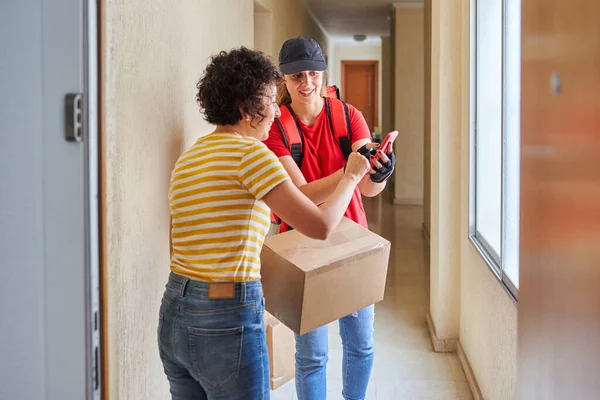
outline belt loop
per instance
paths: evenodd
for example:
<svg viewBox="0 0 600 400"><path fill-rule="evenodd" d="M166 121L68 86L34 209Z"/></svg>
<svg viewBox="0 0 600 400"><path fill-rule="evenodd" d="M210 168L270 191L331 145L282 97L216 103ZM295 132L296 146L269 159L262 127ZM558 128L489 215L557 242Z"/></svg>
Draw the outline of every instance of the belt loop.
<svg viewBox="0 0 600 400"><path fill-rule="evenodd" d="M240 298L241 304L246 304L246 282L241 282L240 287L240 291L241 291L240 295L241 299Z"/></svg>
<svg viewBox="0 0 600 400"><path fill-rule="evenodd" d="M185 278L181 285L179 296L181 299L185 294L185 293L189 279Z"/></svg>

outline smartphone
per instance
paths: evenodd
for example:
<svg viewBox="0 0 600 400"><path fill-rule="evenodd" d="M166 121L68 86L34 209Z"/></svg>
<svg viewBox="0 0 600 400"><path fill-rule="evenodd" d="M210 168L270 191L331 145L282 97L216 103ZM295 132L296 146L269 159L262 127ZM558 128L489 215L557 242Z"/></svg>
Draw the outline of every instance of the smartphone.
<svg viewBox="0 0 600 400"><path fill-rule="evenodd" d="M398 135L398 131L396 130L387 134L382 143L379 147L379 150L385 154L391 153L392 149L393 143L396 138Z"/></svg>

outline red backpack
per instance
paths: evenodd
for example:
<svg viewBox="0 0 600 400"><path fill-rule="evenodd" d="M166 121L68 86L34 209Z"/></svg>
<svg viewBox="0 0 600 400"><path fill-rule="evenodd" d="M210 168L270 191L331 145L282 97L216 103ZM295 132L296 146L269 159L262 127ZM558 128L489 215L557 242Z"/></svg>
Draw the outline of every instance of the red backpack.
<svg viewBox="0 0 600 400"><path fill-rule="evenodd" d="M352 151L352 129L347 104L340 99L339 89L335 86L326 87L325 103L326 111L330 129L346 160ZM290 105L285 105L281 107L281 117L274 119L281 130L284 142L294 160L300 169L302 165L304 145L304 138L298 122L298 119ZM281 224L281 219L271 212L271 222L277 224Z"/></svg>

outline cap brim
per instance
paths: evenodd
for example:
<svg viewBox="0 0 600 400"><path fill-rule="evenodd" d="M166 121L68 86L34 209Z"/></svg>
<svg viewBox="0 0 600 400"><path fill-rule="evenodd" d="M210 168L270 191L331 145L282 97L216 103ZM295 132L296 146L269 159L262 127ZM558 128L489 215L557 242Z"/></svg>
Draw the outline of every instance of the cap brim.
<svg viewBox="0 0 600 400"><path fill-rule="evenodd" d="M324 71L328 68L324 61L312 60L298 60L288 63L280 64L280 69L282 73L287 75L296 73L302 71Z"/></svg>

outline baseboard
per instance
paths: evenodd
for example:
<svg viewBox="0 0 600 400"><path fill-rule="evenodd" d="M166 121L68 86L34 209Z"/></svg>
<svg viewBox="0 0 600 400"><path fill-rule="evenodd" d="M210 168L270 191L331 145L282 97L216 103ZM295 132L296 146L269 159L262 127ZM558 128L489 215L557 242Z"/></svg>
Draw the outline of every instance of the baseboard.
<svg viewBox="0 0 600 400"><path fill-rule="evenodd" d="M422 231L423 237L427 243L428 246L430 246L430 235L425 225L426 224L422 224Z"/></svg>
<svg viewBox="0 0 600 400"><path fill-rule="evenodd" d="M422 206L424 204L423 202L423 198L395 198L394 197L393 204L398 205Z"/></svg>
<svg viewBox="0 0 600 400"><path fill-rule="evenodd" d="M435 352L442 353L447 353L456 352L458 339L441 339L437 336L433 322L430 313L427 313L427 323L433 347Z"/></svg>
<svg viewBox="0 0 600 400"><path fill-rule="evenodd" d="M472 369L460 342L457 342L457 354L464 372L472 394L474 400L484 400Z"/></svg>

